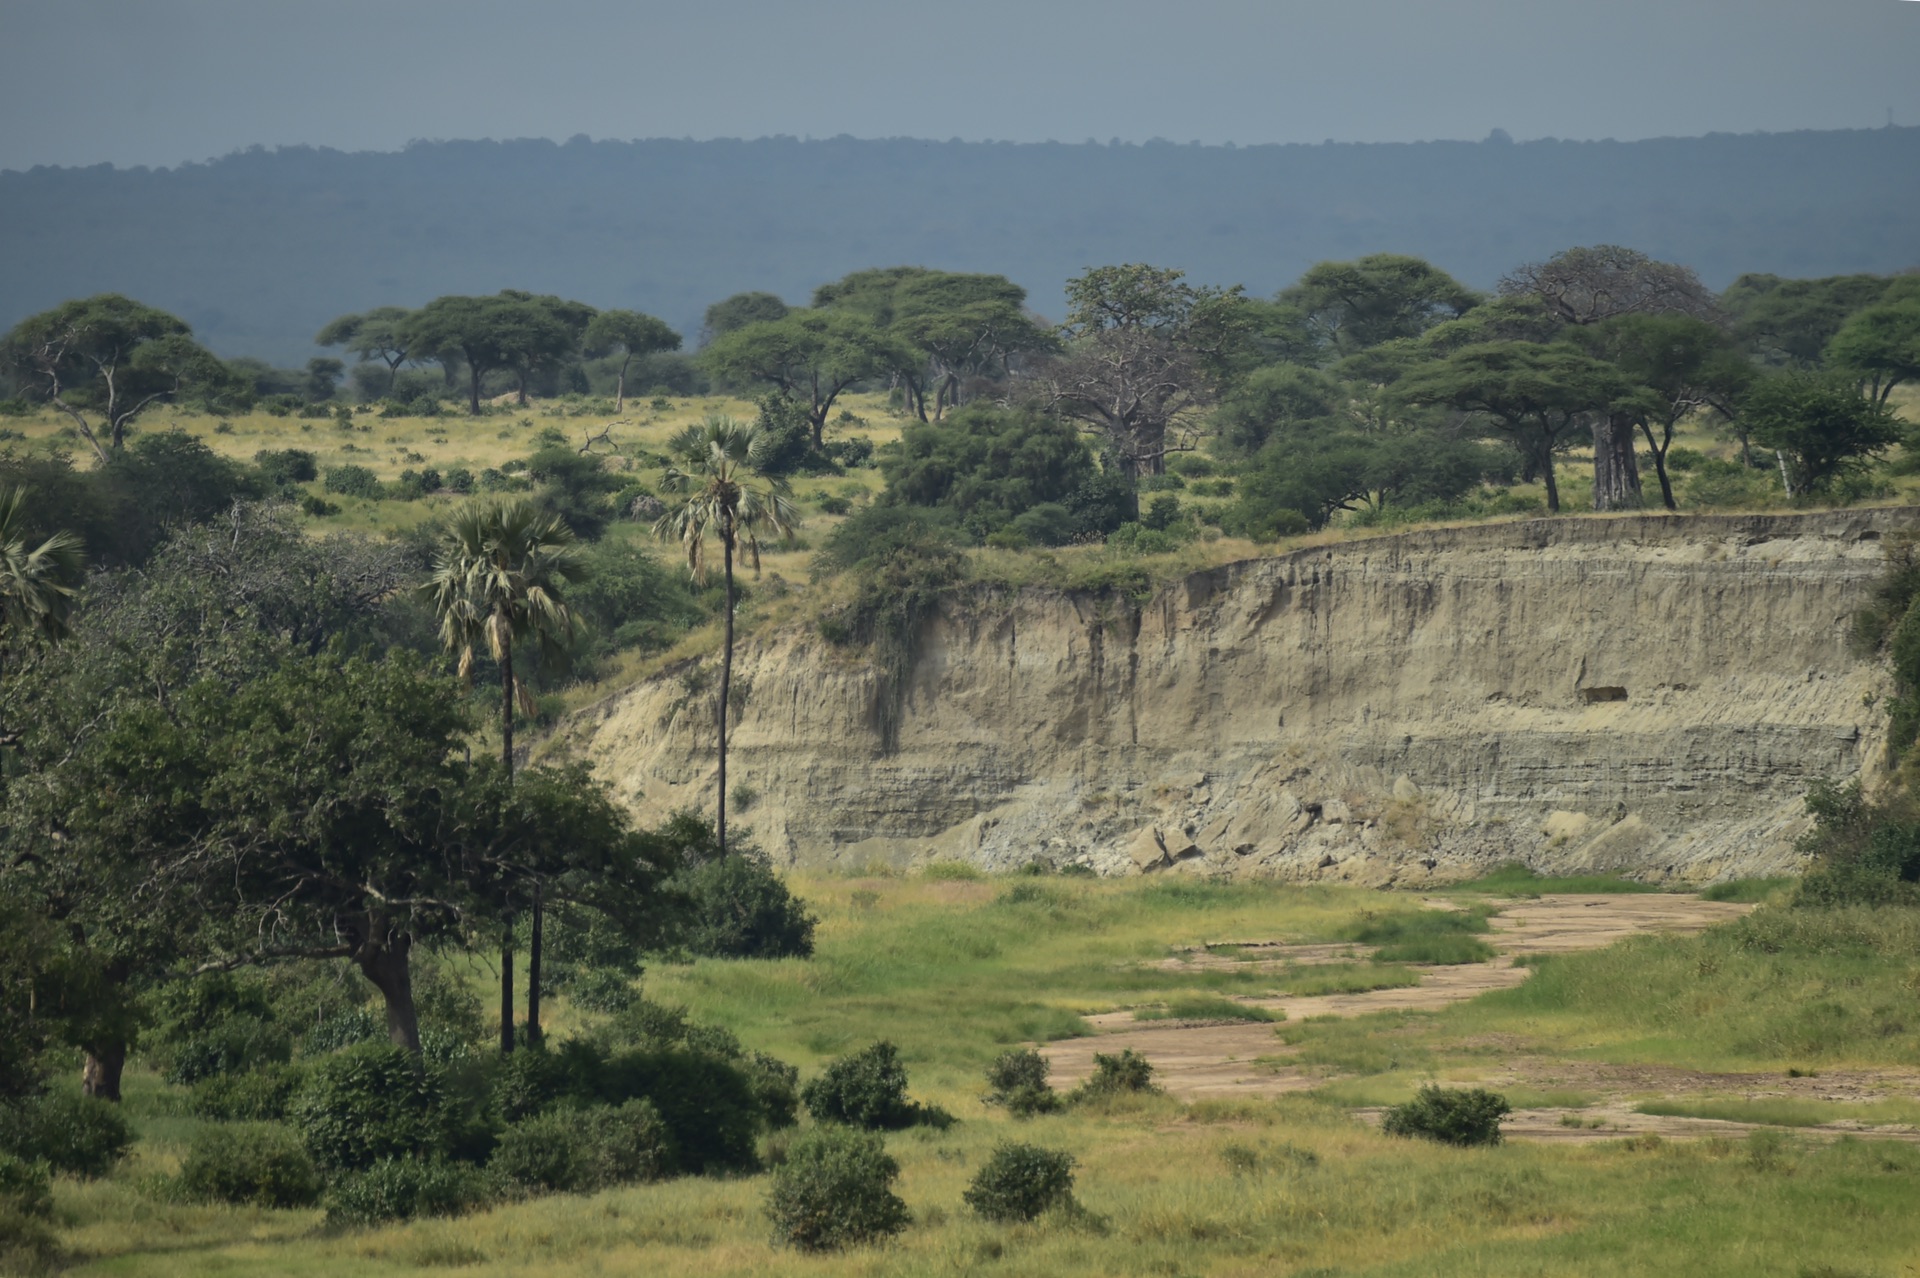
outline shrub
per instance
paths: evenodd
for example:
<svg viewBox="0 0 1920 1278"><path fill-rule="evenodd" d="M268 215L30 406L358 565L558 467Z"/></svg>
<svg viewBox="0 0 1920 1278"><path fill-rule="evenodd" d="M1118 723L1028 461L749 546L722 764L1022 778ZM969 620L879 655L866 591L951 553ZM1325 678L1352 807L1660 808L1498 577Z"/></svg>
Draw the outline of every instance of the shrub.
<svg viewBox="0 0 1920 1278"><path fill-rule="evenodd" d="M989 1089L986 1103L1005 1107L1014 1117L1021 1118L1057 1110L1062 1102L1048 1082L1050 1063L1034 1049L1020 1048L1004 1052L987 1067L986 1076Z"/></svg>
<svg viewBox="0 0 1920 1278"><path fill-rule="evenodd" d="M305 1035L302 1041L303 1053L309 1056L328 1054L352 1045L385 1039L385 1030L379 1017L366 1008L354 1007L340 1010L318 1022Z"/></svg>
<svg viewBox="0 0 1920 1278"><path fill-rule="evenodd" d="M508 1181L530 1188L564 1192L585 1191L667 1175L677 1165L671 1135L651 1102L640 1098L616 1107L598 1106L583 1110L559 1109L514 1125L503 1134L489 1166Z"/></svg>
<svg viewBox="0 0 1920 1278"><path fill-rule="evenodd" d="M815 920L772 868L756 857L732 854L694 867L677 878L676 885L688 896L686 946L693 954L709 957L763 958L806 957L812 954Z"/></svg>
<svg viewBox="0 0 1920 1278"><path fill-rule="evenodd" d="M376 499L380 496L381 488L377 475L369 468L353 464L345 464L326 469L323 482L324 491L347 496Z"/></svg>
<svg viewBox="0 0 1920 1278"><path fill-rule="evenodd" d="M452 467L445 473L444 486L450 491L461 494L467 494L472 492L476 483L474 473L467 467Z"/></svg>
<svg viewBox="0 0 1920 1278"><path fill-rule="evenodd" d="M892 1235L903 1229L909 1217L904 1203L890 1189L899 1173L898 1163L886 1152L881 1137L841 1127L825 1126L807 1133L790 1144L785 1162L773 1172L766 1207L777 1240L807 1251L829 1251Z"/></svg>
<svg viewBox="0 0 1920 1278"><path fill-rule="evenodd" d="M209 1127L196 1135L181 1166L179 1181L182 1191L193 1198L270 1208L302 1207L318 1202L322 1185L312 1159L294 1133L278 1125L246 1124Z"/></svg>
<svg viewBox="0 0 1920 1278"><path fill-rule="evenodd" d="M367 1168L386 1158L424 1158L442 1150L447 1132L440 1076L401 1048L388 1043L370 1042L356 1045L319 1062L291 1111L310 1152L323 1168L334 1170Z"/></svg>
<svg viewBox="0 0 1920 1278"><path fill-rule="evenodd" d="M118 1105L95 1098L59 1093L42 1096L10 1108L0 1109L0 1151L30 1162L44 1162L54 1170L89 1178L103 1176L123 1158L134 1139L134 1131Z"/></svg>
<svg viewBox="0 0 1920 1278"><path fill-rule="evenodd" d="M824 1072L805 1086L802 1093L807 1109L818 1121L841 1123L868 1129L898 1129L914 1125L921 1117L921 1109L907 1098L908 1075L893 1044L883 1040L857 1053L831 1061Z"/></svg>
<svg viewBox="0 0 1920 1278"><path fill-rule="evenodd" d="M52 1207L50 1179L47 1167L42 1163L23 1159L10 1154L0 1153L0 1216L10 1211L22 1215L43 1218L50 1216Z"/></svg>
<svg viewBox="0 0 1920 1278"><path fill-rule="evenodd" d="M1149 1061L1130 1047L1116 1054L1094 1054L1094 1072L1075 1093L1075 1099L1086 1099L1124 1094L1150 1094L1159 1092L1159 1087L1152 1081L1154 1070Z"/></svg>
<svg viewBox="0 0 1920 1278"><path fill-rule="evenodd" d="M625 1052L608 1059L600 1072L597 1095L604 1103L620 1104L633 1099L650 1100L670 1133L683 1170L696 1174L756 1167L756 1139L767 1117L746 1074L732 1062L695 1050Z"/></svg>
<svg viewBox="0 0 1920 1278"><path fill-rule="evenodd" d="M484 1204L494 1196L492 1183L482 1172L435 1157L410 1158L403 1156L384 1158L337 1181L328 1197L328 1221L335 1224L365 1225L424 1216L454 1216Z"/></svg>
<svg viewBox="0 0 1920 1278"><path fill-rule="evenodd" d="M292 1038L285 1030L269 1021L237 1016L175 1041L168 1052L169 1062L162 1075L168 1083L187 1085L218 1076L240 1074L268 1066L288 1063L292 1053Z"/></svg>
<svg viewBox="0 0 1920 1278"><path fill-rule="evenodd" d="M997 1146L962 1196L969 1207L986 1219L1001 1222L1029 1221L1053 1207L1071 1201L1075 1160L1069 1153L1025 1144L1005 1143Z"/></svg>
<svg viewBox="0 0 1920 1278"><path fill-rule="evenodd" d="M493 1108L504 1122L518 1123L545 1110L576 1088L577 1081L568 1067L570 1061L558 1053L531 1048L510 1054L499 1062L491 1088Z"/></svg>
<svg viewBox="0 0 1920 1278"><path fill-rule="evenodd" d="M277 1120L285 1117L292 1102L302 1089L306 1080L305 1068L293 1065L271 1065L248 1073L216 1076L206 1079L193 1087L189 1104L193 1114L219 1120Z"/></svg>
<svg viewBox="0 0 1920 1278"><path fill-rule="evenodd" d="M318 477L317 460L313 452L297 449L262 450L255 453L254 462L268 481L277 488L312 481Z"/></svg>
<svg viewBox="0 0 1920 1278"><path fill-rule="evenodd" d="M1382 1128L1389 1135L1416 1136L1458 1146L1497 1145L1501 1142L1500 1121L1512 1110L1504 1097L1483 1089L1457 1090L1428 1086L1420 1089L1412 1101L1387 1109Z"/></svg>
<svg viewBox="0 0 1920 1278"><path fill-rule="evenodd" d="M0 1273L22 1278L55 1272L60 1258L59 1249L54 1235L40 1219L17 1210L0 1200Z"/></svg>
<svg viewBox="0 0 1920 1278"><path fill-rule="evenodd" d="M438 416L441 410L439 398L429 395L423 395L414 399L409 406L409 410L412 416L427 418Z"/></svg>

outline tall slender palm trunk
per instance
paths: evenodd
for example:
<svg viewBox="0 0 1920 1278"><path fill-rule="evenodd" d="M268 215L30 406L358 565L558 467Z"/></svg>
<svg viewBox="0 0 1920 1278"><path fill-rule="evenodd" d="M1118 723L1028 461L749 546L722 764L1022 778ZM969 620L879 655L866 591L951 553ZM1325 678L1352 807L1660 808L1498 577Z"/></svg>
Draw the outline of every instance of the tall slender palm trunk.
<svg viewBox="0 0 1920 1278"><path fill-rule="evenodd" d="M510 1054L515 1047L513 979L514 947L513 925L510 914L503 927L501 967L500 1048L503 1054ZM502 696L503 764L510 783L513 774L514 754L513 736L514 684L511 643L509 639L503 642L500 663L503 690Z"/></svg>
<svg viewBox="0 0 1920 1278"><path fill-rule="evenodd" d="M731 523L723 524L722 533L725 589L723 656L718 704L718 774L717 835L720 854L724 857L727 847L727 759L731 669L734 643L734 585L733 576L734 532Z"/></svg>

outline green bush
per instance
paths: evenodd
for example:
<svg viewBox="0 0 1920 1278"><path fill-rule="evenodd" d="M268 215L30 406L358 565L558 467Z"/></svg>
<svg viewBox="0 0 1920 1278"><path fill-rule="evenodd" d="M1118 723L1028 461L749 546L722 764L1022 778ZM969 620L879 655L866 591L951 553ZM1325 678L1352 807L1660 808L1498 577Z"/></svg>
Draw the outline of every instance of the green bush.
<svg viewBox="0 0 1920 1278"><path fill-rule="evenodd" d="M1457 1090L1428 1086L1420 1089L1413 1100L1387 1109L1382 1128L1389 1135L1415 1136L1458 1146L1498 1145L1501 1141L1500 1122L1512 1110L1504 1097L1483 1089Z"/></svg>
<svg viewBox="0 0 1920 1278"><path fill-rule="evenodd" d="M317 460L313 452L297 449L263 450L254 453L254 462L268 482L276 487L286 487L315 480L318 476Z"/></svg>
<svg viewBox="0 0 1920 1278"><path fill-rule="evenodd" d="M437 1072L401 1048L381 1041L356 1044L318 1063L290 1111L310 1152L322 1167L329 1170L365 1169L386 1158L426 1158L444 1149L447 1127L441 1080Z"/></svg>
<svg viewBox="0 0 1920 1278"><path fill-rule="evenodd" d="M1005 1143L998 1145L963 1194L964 1202L983 1218L999 1222L1029 1221L1054 1207L1071 1201L1075 1160L1069 1153L1025 1144Z"/></svg>
<svg viewBox="0 0 1920 1278"><path fill-rule="evenodd" d="M205 1079L191 1089L189 1107L198 1116L225 1121L248 1120L276 1120L283 1119L307 1080L304 1066L288 1064L267 1066L248 1073L219 1075Z"/></svg>
<svg viewBox="0 0 1920 1278"><path fill-rule="evenodd" d="M32 1217L45 1218L51 1216L52 1202L49 1171L44 1163L23 1159L9 1153L0 1153L0 1215L9 1212Z"/></svg>
<svg viewBox="0 0 1920 1278"><path fill-rule="evenodd" d="M772 1173L766 1208L777 1240L806 1251L829 1251L889 1236L903 1230L909 1218L905 1204L890 1190L900 1171L879 1136L831 1125L809 1131L790 1144L785 1162Z"/></svg>
<svg viewBox="0 0 1920 1278"><path fill-rule="evenodd" d="M422 1216L455 1216L484 1205L496 1196L492 1179L477 1170L435 1157L409 1157L403 1156L384 1158L336 1181L328 1198L328 1221L335 1224L367 1225Z"/></svg>
<svg viewBox="0 0 1920 1278"><path fill-rule="evenodd" d="M812 954L815 921L777 873L759 857L731 854L699 865L676 877L674 885L688 897L686 949L705 957L759 958L807 957Z"/></svg>
<svg viewBox="0 0 1920 1278"><path fill-rule="evenodd" d="M30 1162L44 1162L55 1171L91 1178L105 1175L123 1158L135 1139L134 1131L119 1106L100 1099L56 1092L0 1110L0 1151Z"/></svg>
<svg viewBox="0 0 1920 1278"><path fill-rule="evenodd" d="M257 1124L222 1125L206 1128L196 1135L181 1166L179 1185L185 1194L196 1199L272 1208L308 1207L319 1200L322 1186L315 1164L295 1133L279 1125Z"/></svg>
<svg viewBox="0 0 1920 1278"><path fill-rule="evenodd" d="M1050 1063L1034 1049L1020 1048L1004 1052L987 1067L986 1076L989 1089L985 1103L1005 1107L1015 1118L1023 1118L1060 1109L1061 1099L1049 1084Z"/></svg>
<svg viewBox="0 0 1920 1278"><path fill-rule="evenodd" d="M506 1180L528 1188L562 1192L590 1191L612 1185L661 1177L675 1170L676 1158L671 1135L651 1102L640 1098L617 1107L599 1106L586 1109L557 1109L510 1127L502 1136L488 1166Z"/></svg>
<svg viewBox="0 0 1920 1278"><path fill-rule="evenodd" d="M497 1064L490 1091L493 1109L507 1123L518 1123L544 1111L564 1097L582 1090L583 1082L570 1067L571 1059L558 1052L529 1048L509 1054Z"/></svg>
<svg viewBox="0 0 1920 1278"><path fill-rule="evenodd" d="M907 1098L908 1075L893 1043L882 1040L861 1051L830 1062L825 1071L805 1086L802 1093L806 1107L816 1120L875 1130L901 1129L923 1121L928 1112Z"/></svg>
<svg viewBox="0 0 1920 1278"><path fill-rule="evenodd" d="M347 496L377 499L381 494L381 486L377 475L369 468L353 464L345 464L330 468L325 471L323 485L326 492Z"/></svg>
<svg viewBox="0 0 1920 1278"><path fill-rule="evenodd" d="M1153 1094L1161 1090L1153 1081L1154 1068L1147 1059L1128 1047L1117 1054L1094 1053L1094 1073L1074 1092L1074 1099L1079 1100L1127 1094Z"/></svg>
<svg viewBox="0 0 1920 1278"><path fill-rule="evenodd" d="M609 1058L599 1073L597 1097L606 1104L621 1104L634 1099L650 1100L669 1130L683 1170L697 1174L754 1168L757 1164L756 1141L768 1118L747 1075L735 1063L698 1050L627 1051Z"/></svg>

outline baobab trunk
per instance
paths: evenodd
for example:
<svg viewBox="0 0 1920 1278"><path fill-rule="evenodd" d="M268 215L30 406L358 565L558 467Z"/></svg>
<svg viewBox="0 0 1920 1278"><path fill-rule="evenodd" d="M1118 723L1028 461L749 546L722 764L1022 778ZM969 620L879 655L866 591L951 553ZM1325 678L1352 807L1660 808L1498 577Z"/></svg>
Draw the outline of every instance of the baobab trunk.
<svg viewBox="0 0 1920 1278"><path fill-rule="evenodd" d="M411 938L405 934L388 931L382 941L369 941L354 958L362 973L380 992L384 1001L389 1038L395 1045L417 1055L421 1050L416 1007L411 987L410 966Z"/></svg>
<svg viewBox="0 0 1920 1278"><path fill-rule="evenodd" d="M1635 453L1633 425L1623 413L1595 417L1593 425L1594 468L1594 510L1599 511L1638 509L1642 506L1640 481Z"/></svg>
<svg viewBox="0 0 1920 1278"><path fill-rule="evenodd" d="M111 1040L94 1044L85 1049L82 1072L82 1095L117 1103L121 1101L121 1083L127 1051L125 1040Z"/></svg>

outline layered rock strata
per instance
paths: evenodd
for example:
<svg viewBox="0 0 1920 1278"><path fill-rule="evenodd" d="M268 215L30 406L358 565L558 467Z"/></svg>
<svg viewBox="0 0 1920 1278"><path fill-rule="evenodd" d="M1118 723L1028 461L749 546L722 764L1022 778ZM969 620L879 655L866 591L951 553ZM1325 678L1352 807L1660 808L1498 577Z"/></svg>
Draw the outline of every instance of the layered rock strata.
<svg viewBox="0 0 1920 1278"><path fill-rule="evenodd" d="M1384 884L1455 880L1516 859L1544 871L1616 870L1651 879L1697 882L1790 870L1809 781L1870 774L1880 765L1885 672L1849 651L1850 620L1883 568L1883 540L1917 524L1915 510L1895 509L1796 515L1567 518L1382 536L1230 564L1163 586L1149 600L1038 588L973 592L955 599L923 628L909 685L895 694L865 655L798 627L753 638L738 652L731 777L756 795L742 819L778 860L825 867L957 858L1000 869L1035 859L1086 864L1103 873L1186 871ZM679 669L582 712L564 731L644 818L707 800L714 774L711 695ZM891 749L878 728L891 707L897 727Z"/></svg>

